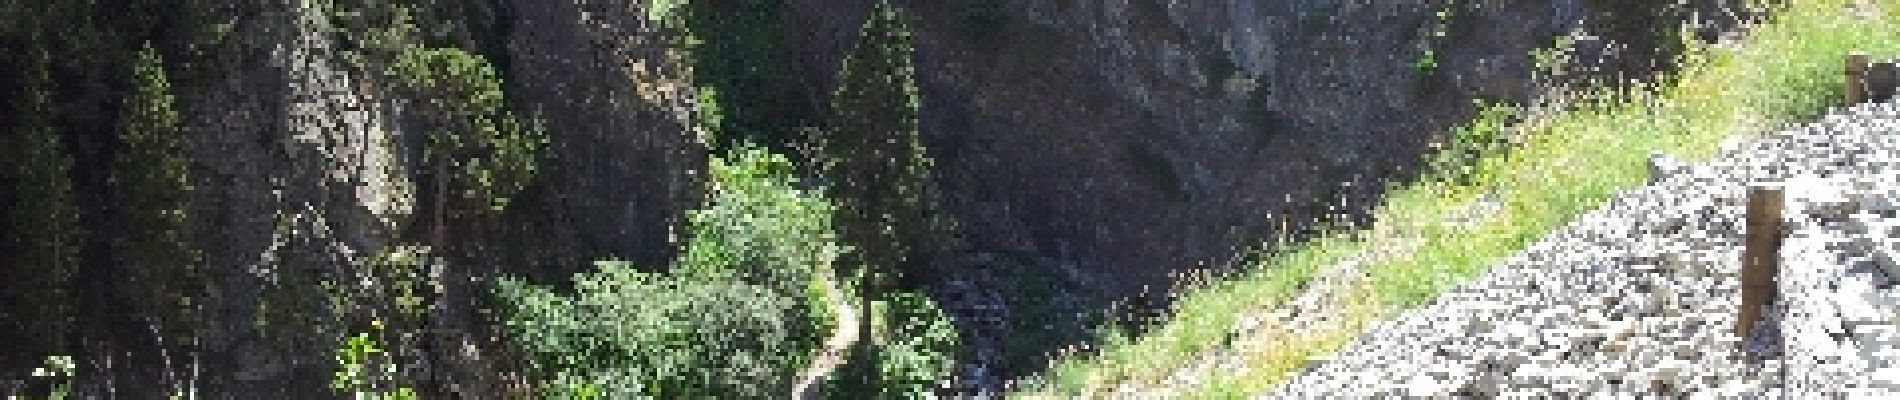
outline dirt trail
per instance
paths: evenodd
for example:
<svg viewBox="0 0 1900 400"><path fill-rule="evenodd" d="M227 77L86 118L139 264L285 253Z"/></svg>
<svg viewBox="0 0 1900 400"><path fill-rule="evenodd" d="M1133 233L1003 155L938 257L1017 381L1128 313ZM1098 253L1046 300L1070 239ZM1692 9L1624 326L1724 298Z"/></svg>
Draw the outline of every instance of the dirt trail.
<svg viewBox="0 0 1900 400"><path fill-rule="evenodd" d="M858 341L861 321L856 308L851 306L842 294L831 270L828 266L818 270L822 280L826 301L834 311L836 328L831 336L825 343L823 350L800 376L793 389L792 398L800 400L819 398L817 391L821 382L843 364L847 351Z"/></svg>

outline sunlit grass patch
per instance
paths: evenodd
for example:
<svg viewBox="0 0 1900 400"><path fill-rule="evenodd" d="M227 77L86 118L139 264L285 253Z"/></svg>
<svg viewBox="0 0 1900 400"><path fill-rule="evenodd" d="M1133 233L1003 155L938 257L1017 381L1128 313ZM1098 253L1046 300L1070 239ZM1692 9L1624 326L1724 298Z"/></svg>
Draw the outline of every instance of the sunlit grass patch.
<svg viewBox="0 0 1900 400"><path fill-rule="evenodd" d="M1375 216L1378 225L1364 231L1328 234L1269 257L1249 270L1184 291L1170 321L1137 338L1112 337L1095 354L1060 360L1019 394L1070 396L1106 395L1122 382L1152 385L1211 351L1232 345L1237 316L1281 306L1319 272L1370 250L1398 248L1360 265L1370 302L1364 309L1336 310L1345 318L1385 317L1424 304L1625 189L1643 184L1647 154L1659 152L1698 162L1714 155L1719 143L1733 135L1752 135L1786 123L1823 116L1842 99L1843 56L1851 51L1868 51L1877 59L1900 54L1900 1L1870 1L1875 8L1851 13L1855 0L1816 0L1774 7L1769 20L1752 27L1741 46L1695 46L1682 57L1678 74L1633 87L1571 94L1565 109L1507 128L1507 113L1487 113L1466 126L1467 130L1514 129L1513 142L1506 151L1490 151L1464 163L1472 168L1457 179L1430 178L1392 191ZM1338 350L1357 332L1302 332L1245 354L1250 366L1242 375L1213 377L1192 388L1170 388L1166 392L1198 397L1241 397L1268 390L1304 366L1304 359ZM1455 219L1487 201L1494 206L1471 217ZM1484 132L1471 132L1473 137L1495 137Z"/></svg>

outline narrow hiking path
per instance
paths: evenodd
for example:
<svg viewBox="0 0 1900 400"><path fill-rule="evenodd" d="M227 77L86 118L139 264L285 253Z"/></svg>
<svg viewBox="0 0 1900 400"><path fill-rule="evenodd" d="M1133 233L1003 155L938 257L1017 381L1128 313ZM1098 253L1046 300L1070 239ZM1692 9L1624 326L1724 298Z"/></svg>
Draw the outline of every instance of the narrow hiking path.
<svg viewBox="0 0 1900 400"><path fill-rule="evenodd" d="M826 302L833 309L836 328L830 337L826 340L821 352L798 378L793 389L792 398L801 400L819 398L818 391L823 381L842 365L849 350L859 339L861 319L857 312L857 308L852 306L842 293L831 269L828 266L819 270Z"/></svg>

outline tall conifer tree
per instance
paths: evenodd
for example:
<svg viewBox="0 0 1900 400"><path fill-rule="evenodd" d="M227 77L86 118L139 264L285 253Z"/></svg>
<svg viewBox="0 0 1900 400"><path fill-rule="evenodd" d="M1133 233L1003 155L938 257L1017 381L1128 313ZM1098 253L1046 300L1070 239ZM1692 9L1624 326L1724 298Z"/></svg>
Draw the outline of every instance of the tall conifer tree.
<svg viewBox="0 0 1900 400"><path fill-rule="evenodd" d="M42 49L31 49L25 69L25 91L15 107L20 124L11 139L0 151L6 153L5 178L14 190L4 217L9 225L0 248L5 276L7 311L23 340L4 347L20 346L18 355L38 358L40 352L65 353L73 322L72 277L78 266L83 231L79 224L73 184L69 176L73 161L67 154L53 118L56 112L51 96L53 83L49 75L50 56Z"/></svg>
<svg viewBox="0 0 1900 400"><path fill-rule="evenodd" d="M858 41L844 63L831 103L834 119L830 131L817 138L820 167L840 205L837 218L840 235L854 249L842 262L858 279L862 315L876 319L872 305L904 270L916 264L916 252L926 221L923 210L928 159L919 140L919 96L914 76L911 33L899 10L884 1L879 1L860 32ZM875 343L863 348L858 363L877 359ZM866 324L861 338L876 338L870 323ZM866 374L868 387L878 387L874 374Z"/></svg>
<svg viewBox="0 0 1900 400"><path fill-rule="evenodd" d="M203 293L201 277L202 255L190 238L188 196L192 189L188 160L178 123L179 119L161 58L148 44L134 62L133 87L120 118L120 146L110 180L124 218L124 233L114 241L118 265L126 269L132 294L148 315L158 318L166 336L172 338L188 337L192 314L188 311Z"/></svg>

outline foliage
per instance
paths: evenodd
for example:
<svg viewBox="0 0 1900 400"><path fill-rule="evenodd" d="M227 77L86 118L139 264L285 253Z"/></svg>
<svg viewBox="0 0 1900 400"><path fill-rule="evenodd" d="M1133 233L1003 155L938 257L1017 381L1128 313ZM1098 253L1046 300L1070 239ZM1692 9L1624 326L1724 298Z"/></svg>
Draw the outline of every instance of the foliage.
<svg viewBox="0 0 1900 400"><path fill-rule="evenodd" d="M0 150L0 159L8 160L0 168L0 176L8 186L0 194L8 203L3 215L8 226L0 240L0 267L5 268L0 299L7 301L9 323L2 332L20 335L12 345L22 352L10 356L30 357L41 351L63 351L72 326L74 307L70 289L78 264L85 232L80 225L76 196L70 175L73 167L53 118L57 112L52 101L53 83L49 75L50 55L44 51L33 51L27 58L28 63L23 70L25 77L25 92L14 105L19 123Z"/></svg>
<svg viewBox="0 0 1900 400"><path fill-rule="evenodd" d="M932 398L934 391L950 372L953 365L953 356L957 351L957 333L945 314L928 298L917 293L898 292L882 303L889 311L885 320L889 330L877 365L883 383L880 398Z"/></svg>
<svg viewBox="0 0 1900 400"><path fill-rule="evenodd" d="M425 338L417 332L427 332L428 309L442 300L438 294L442 260L426 246L398 245L388 247L372 255L357 268L344 268L342 275L317 282L325 289L330 313L341 318L342 331L364 331L343 339L343 349L338 350L339 374L335 389L362 393L381 393L425 378L397 373L408 369L400 367L417 364L424 356L421 352ZM353 381L343 382L345 376L352 377Z"/></svg>
<svg viewBox="0 0 1900 400"><path fill-rule="evenodd" d="M44 378L56 381L46 398L50 400L59 400L67 398L72 395L72 379L76 376L77 365L71 356L47 356L45 366L36 368L29 374L35 378Z"/></svg>
<svg viewBox="0 0 1900 400"><path fill-rule="evenodd" d="M411 1L324 0L317 5L325 9L325 15L330 18L330 25L336 27L334 34L343 40L336 41L343 58L359 68L371 65L387 65L395 62L396 58L405 52L418 46L423 35L421 23L416 15L418 6Z"/></svg>
<svg viewBox="0 0 1900 400"><path fill-rule="evenodd" d="M642 273L624 263L602 262L595 273L577 277L575 294L571 297L511 280L500 285L501 294L518 307L508 324L520 346L535 354L533 369L552 372L553 391L561 392L586 389L572 385L579 382L591 382L613 399L636 395L660 397L697 397L719 393L754 399L783 393L801 358L788 328L794 321L794 302L767 288L734 280L708 281Z"/></svg>
<svg viewBox="0 0 1900 400"><path fill-rule="evenodd" d="M596 271L576 276L572 295L510 279L501 281L497 291L508 305L507 326L515 346L532 355L532 368L544 379L546 396L563 398L712 397L764 398L782 396L816 347L820 321L814 321L814 308L827 306L810 289L816 268L825 268L840 250L830 232L830 206L816 193L797 188L789 160L756 147L742 146L711 162L714 190L708 205L690 216L691 239L671 273L645 273L624 262L596 262Z"/></svg>
<svg viewBox="0 0 1900 400"><path fill-rule="evenodd" d="M840 237L857 249L844 264L860 281L861 294L866 300L878 298L878 291L916 261L915 253L926 239L929 220L924 211L929 160L919 139L918 111L919 101L912 58L912 42L909 29L898 9L880 0L859 34L859 38L842 67L838 88L832 98L833 121L831 130L816 138L819 169L829 181L831 191L841 206L837 215Z"/></svg>
<svg viewBox="0 0 1900 400"><path fill-rule="evenodd" d="M719 133L710 144L719 149L728 148L743 142L763 146L776 152L787 153L798 143L795 129L815 123L813 105L798 101L807 98L798 90L803 85L789 38L792 32L785 15L787 6L785 0L747 0L705 1L666 0L656 2L649 11L678 15L693 39L691 67L695 84L700 86L701 100L713 104L719 113ZM717 92L718 96L704 96L708 91Z"/></svg>
<svg viewBox="0 0 1900 400"><path fill-rule="evenodd" d="M118 263L128 269L134 294L151 315L157 316L168 329L167 337L186 338L193 320L188 310L193 307L193 299L203 296L201 273L202 254L191 241L188 197L192 189L188 159L163 64L155 50L149 46L139 55L133 71L134 92L128 97L121 119L120 137L122 146L114 164L112 182L121 212L125 215L127 232L116 239Z"/></svg>
<svg viewBox="0 0 1900 400"><path fill-rule="evenodd" d="M501 209L536 176L536 162L546 143L546 135L539 120L525 120L504 109L503 94L495 68L479 56L456 48L412 49L402 54L392 69L392 75L422 95L425 118L430 131L424 153L436 182L444 186L455 205L443 205L459 212L479 212Z"/></svg>
<svg viewBox="0 0 1900 400"><path fill-rule="evenodd" d="M413 388L399 387L383 390L381 382L394 376L396 372L393 363L388 360L382 346L368 334L361 333L347 338L337 351L335 355L339 368L332 380L332 388L351 394L353 399L364 400L413 400L419 398Z"/></svg>
<svg viewBox="0 0 1900 400"><path fill-rule="evenodd" d="M756 147L742 146L728 157L712 159L707 168L712 178L708 206L688 213L690 238L678 267L680 272L701 279L734 278L771 287L775 290L792 293L804 290L804 285L816 268L828 264L842 251L830 216L836 209L817 192L797 188L798 183L792 179L796 172L789 159Z"/></svg>
<svg viewBox="0 0 1900 400"><path fill-rule="evenodd" d="M933 398L954 367L955 357L958 351L956 329L937 305L921 294L898 291L873 302L872 338L852 348L843 367L832 375L826 390L826 398L863 398L908 399Z"/></svg>
<svg viewBox="0 0 1900 400"><path fill-rule="evenodd" d="M1510 147L1511 120L1522 113L1522 108L1503 104L1480 105L1480 115L1470 123L1453 128L1448 140L1429 158L1430 169L1441 179L1464 184L1480 181L1478 164L1483 158L1499 156Z"/></svg>
<svg viewBox="0 0 1900 400"><path fill-rule="evenodd" d="M1430 26L1429 34L1421 54L1413 63L1413 67L1419 71L1420 75L1430 75L1437 70L1439 64L1436 49L1445 44L1450 27L1453 11L1448 8L1441 9L1434 14L1435 18Z"/></svg>

